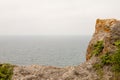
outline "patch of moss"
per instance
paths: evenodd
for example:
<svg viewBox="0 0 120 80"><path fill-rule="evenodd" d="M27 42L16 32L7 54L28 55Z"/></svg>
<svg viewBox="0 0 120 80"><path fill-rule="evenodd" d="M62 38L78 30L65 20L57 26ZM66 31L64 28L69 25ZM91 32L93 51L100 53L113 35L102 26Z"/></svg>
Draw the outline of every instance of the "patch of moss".
<svg viewBox="0 0 120 80"><path fill-rule="evenodd" d="M4 63L6 64L0 64L0 80L11 80L13 73L13 65L8 64Z"/></svg>

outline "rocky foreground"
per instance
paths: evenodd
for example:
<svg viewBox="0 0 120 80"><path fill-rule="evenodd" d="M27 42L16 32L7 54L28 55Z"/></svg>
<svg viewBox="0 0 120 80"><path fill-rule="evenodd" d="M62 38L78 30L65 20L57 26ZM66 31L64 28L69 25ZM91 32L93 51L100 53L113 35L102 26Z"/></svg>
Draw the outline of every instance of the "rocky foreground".
<svg viewBox="0 0 120 80"><path fill-rule="evenodd" d="M51 66L30 65L31 66L16 66L14 67L12 80L120 80L119 74L120 72L120 35L120 21L119 21L115 19L105 19L101 20L99 18L96 22L95 32L88 46L88 47L86 55L86 59L87 61L77 66L70 66L62 68L55 67Z"/></svg>
<svg viewBox="0 0 120 80"><path fill-rule="evenodd" d="M92 65L94 64L95 60L94 58L93 60L91 60L80 65L76 66L70 66L62 68L60 68L49 66L41 66L37 65L25 66L16 66L14 69L14 75L12 79L13 80L101 80L100 76L97 74L95 70L94 70ZM106 70L104 71L104 75L102 79L103 80L112 80L112 76L113 76L111 72L107 72L107 69L110 69L106 67L107 68L103 70Z"/></svg>

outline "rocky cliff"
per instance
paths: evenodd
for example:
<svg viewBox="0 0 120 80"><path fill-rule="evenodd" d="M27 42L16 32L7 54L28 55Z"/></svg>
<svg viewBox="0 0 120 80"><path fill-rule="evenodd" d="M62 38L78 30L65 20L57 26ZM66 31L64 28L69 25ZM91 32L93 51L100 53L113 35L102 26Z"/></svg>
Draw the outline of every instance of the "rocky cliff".
<svg viewBox="0 0 120 80"><path fill-rule="evenodd" d="M89 60L92 56L94 45L95 43L96 45L97 41L103 41L104 48L103 49L101 52L101 54L104 54L108 52L114 52L116 50L115 47L114 42L118 40L120 40L120 21L119 21L115 19L101 19L103 20L98 19L96 20L95 33L93 35L92 39L89 44L87 51L86 58L86 60Z"/></svg>
<svg viewBox="0 0 120 80"><path fill-rule="evenodd" d="M88 46L87 52L86 55L86 62L83 63L77 66L70 66L62 68L55 67L49 66L41 66L37 65L25 66L16 66L14 69L14 73L12 79L13 80L120 80L119 74L120 70L120 33L120 21L119 21L115 19L97 19L96 23L95 32Z"/></svg>

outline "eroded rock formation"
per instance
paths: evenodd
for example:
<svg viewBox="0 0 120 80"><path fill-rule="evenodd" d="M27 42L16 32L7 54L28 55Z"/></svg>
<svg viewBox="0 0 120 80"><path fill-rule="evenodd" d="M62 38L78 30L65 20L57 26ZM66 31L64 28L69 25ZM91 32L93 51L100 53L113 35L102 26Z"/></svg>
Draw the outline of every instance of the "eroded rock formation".
<svg viewBox="0 0 120 80"><path fill-rule="evenodd" d="M97 19L96 22L95 33L94 33L92 38L89 44L86 55L86 60L89 60L92 56L91 57L93 49L94 45L94 43L95 45L97 41L103 41L104 48L103 49L101 53L102 54L104 54L108 52L114 52L116 47L114 46L114 42L120 39L120 21L119 21L115 19L104 19L100 20L102 19Z"/></svg>

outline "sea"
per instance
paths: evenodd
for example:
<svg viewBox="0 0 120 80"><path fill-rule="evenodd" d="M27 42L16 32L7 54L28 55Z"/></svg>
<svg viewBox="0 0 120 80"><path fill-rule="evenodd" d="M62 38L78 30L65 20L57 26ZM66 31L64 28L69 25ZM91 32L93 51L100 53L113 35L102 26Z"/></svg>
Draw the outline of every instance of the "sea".
<svg viewBox="0 0 120 80"><path fill-rule="evenodd" d="M72 36L0 36L0 63L9 63L17 65L31 65L35 64L40 65L45 65L50 66L48 65L54 66L58 66L62 67L67 66L73 66L78 65L83 62L85 61L86 51L88 44L91 38L91 36L85 36L76 35Z"/></svg>

